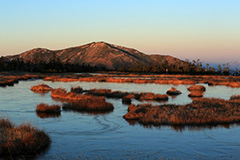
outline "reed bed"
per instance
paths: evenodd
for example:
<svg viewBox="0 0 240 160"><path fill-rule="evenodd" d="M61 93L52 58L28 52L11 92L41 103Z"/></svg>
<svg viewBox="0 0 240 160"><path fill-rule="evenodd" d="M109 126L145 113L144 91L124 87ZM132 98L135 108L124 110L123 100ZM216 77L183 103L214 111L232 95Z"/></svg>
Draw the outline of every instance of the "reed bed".
<svg viewBox="0 0 240 160"><path fill-rule="evenodd" d="M119 83L136 83L143 84L148 83L163 84L184 85L193 85L199 83L204 83L210 85L210 86L215 85L223 85L231 87L238 88L240 87L240 77L238 76L223 76L201 75L193 75L195 76L187 75L154 75L134 74L103 74L99 75L68 75L64 77L60 76L50 76L45 78L44 80L51 81L56 81L69 82L78 81L83 82L81 81L90 82L98 82Z"/></svg>
<svg viewBox="0 0 240 160"><path fill-rule="evenodd" d="M197 97L203 97L203 93L207 90L206 89L203 85L193 85L189 87L188 86L188 90L192 93L188 94L189 97L194 97L192 98Z"/></svg>
<svg viewBox="0 0 240 160"><path fill-rule="evenodd" d="M25 74L23 75L12 75L0 76L0 87L13 86L21 80L36 79L40 79L46 76L41 75Z"/></svg>
<svg viewBox="0 0 240 160"><path fill-rule="evenodd" d="M199 91L203 92L207 89L202 85L193 85L187 88L189 89L187 90L192 91Z"/></svg>
<svg viewBox="0 0 240 160"><path fill-rule="evenodd" d="M43 103L39 103L41 104L38 104L36 108L36 112L52 113L62 112L61 111L61 106L57 105L48 105Z"/></svg>
<svg viewBox="0 0 240 160"><path fill-rule="evenodd" d="M240 95L234 95L230 97L230 100L240 100Z"/></svg>
<svg viewBox="0 0 240 160"><path fill-rule="evenodd" d="M182 92L173 87L171 89L166 92L166 94L171 95L177 95L182 94Z"/></svg>
<svg viewBox="0 0 240 160"><path fill-rule="evenodd" d="M129 92L113 91L110 89L89 89L91 90L86 90L87 94L98 96L103 96L109 98L122 98L122 102L125 103L129 103L130 99L132 99L134 98L141 101L167 101L168 99L168 95L164 94L155 94L151 92L137 93L139 92Z"/></svg>
<svg viewBox="0 0 240 160"><path fill-rule="evenodd" d="M39 84L41 85L32 86L31 89L33 92L38 93L46 93L52 90L53 89L49 86L44 84Z"/></svg>
<svg viewBox="0 0 240 160"><path fill-rule="evenodd" d="M50 139L48 135L44 133L45 132L35 127L32 127L29 123L23 124L16 126L11 122L7 119L1 118L3 119L0 119L0 155L3 156L10 156L13 158L14 156L23 155L35 154L41 150L47 147L50 143Z"/></svg>
<svg viewBox="0 0 240 160"><path fill-rule="evenodd" d="M56 98L64 100L68 102L73 102L78 105L78 109L81 110L97 110L95 111L102 110L113 110L114 107L113 106L111 103L105 101L105 97L99 97L91 95L87 95L77 94L73 92L68 92L64 89L60 88L56 89L53 89L51 94L52 98Z"/></svg>
<svg viewBox="0 0 240 160"><path fill-rule="evenodd" d="M122 103L125 104L131 104L132 99L136 98L135 97L135 95L133 94L129 94L125 96L122 98Z"/></svg>
<svg viewBox="0 0 240 160"><path fill-rule="evenodd" d="M128 113L124 117L125 119L130 120L135 120L143 124L160 125L207 125L226 124L240 122L240 100L227 100L212 98L201 98L199 99L195 99L192 103L185 105L176 105L174 104L170 105L166 105L152 106L151 104L131 105L128 108Z"/></svg>

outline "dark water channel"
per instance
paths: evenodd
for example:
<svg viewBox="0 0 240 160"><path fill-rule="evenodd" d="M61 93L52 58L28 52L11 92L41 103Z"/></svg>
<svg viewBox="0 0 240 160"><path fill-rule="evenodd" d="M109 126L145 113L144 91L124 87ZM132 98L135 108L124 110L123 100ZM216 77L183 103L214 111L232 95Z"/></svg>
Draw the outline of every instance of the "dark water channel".
<svg viewBox="0 0 240 160"><path fill-rule="evenodd" d="M50 118L39 115L35 112L36 105L43 102L49 104L61 104L61 102L57 102L52 99L49 93L43 95L34 93L30 90L31 86L43 83L55 88L61 87L69 89L72 87L80 86L84 89L101 88L124 91L151 92L163 94L173 86L171 85L139 84L96 83L80 82L72 82L68 83L58 82L44 82L40 80L33 81L21 81L13 87L0 88L0 117L7 117L17 124L27 121L45 130L51 138L52 142L48 149L43 153L37 156L36 159L239 159L240 153L240 125L204 127L200 128L195 127L175 128L170 126L150 127L143 126L138 124L131 125L121 117L127 113L127 105L123 105L121 99L106 99L111 102L115 108L113 112L103 114L85 113L81 113L69 111L62 111L60 115ZM240 89L222 86L206 87L206 91L203 97L214 97L218 98L229 99L231 95L240 94ZM192 101L188 96L187 85L177 85L176 88L184 93L176 97L170 97L169 101L164 103L186 104ZM134 104L143 103L138 101L134 100Z"/></svg>

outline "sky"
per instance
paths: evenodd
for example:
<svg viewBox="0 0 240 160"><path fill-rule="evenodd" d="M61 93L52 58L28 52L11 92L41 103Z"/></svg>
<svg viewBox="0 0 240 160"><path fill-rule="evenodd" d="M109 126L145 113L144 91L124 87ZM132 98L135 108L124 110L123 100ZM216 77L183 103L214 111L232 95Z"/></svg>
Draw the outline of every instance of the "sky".
<svg viewBox="0 0 240 160"><path fill-rule="evenodd" d="M240 0L0 0L0 56L12 55L21 53L34 48L47 48L53 50L83 45L95 41L102 41L127 47L136 49L147 54L155 54L170 55L179 58L183 60L188 59L199 59L202 61L212 63L225 63L235 61L240 61Z"/></svg>

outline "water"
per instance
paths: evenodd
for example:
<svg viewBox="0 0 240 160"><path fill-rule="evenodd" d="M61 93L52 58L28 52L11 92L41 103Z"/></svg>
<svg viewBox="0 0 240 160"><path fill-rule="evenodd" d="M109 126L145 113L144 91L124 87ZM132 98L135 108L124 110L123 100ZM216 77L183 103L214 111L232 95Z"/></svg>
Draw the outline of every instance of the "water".
<svg viewBox="0 0 240 160"><path fill-rule="evenodd" d="M62 111L60 116L55 118L41 118L37 116L35 111L36 105L40 103L55 104L61 104L61 102L57 102L51 99L50 93L42 95L34 93L30 90L31 86L43 83L55 88L61 87L69 89L72 87L80 86L84 89L101 88L124 91L152 92L163 94L174 85L137 84L100 83L96 82L72 82L68 83L58 82L44 82L41 80L30 81L21 81L13 87L0 88L0 117L7 117L17 124L28 121L32 124L37 126L49 134L52 142L47 150L36 157L36 159L237 159L240 155L240 127L237 125L200 128L191 127L181 128L174 128L170 126L149 127L136 124L134 125L124 120L122 116L127 113L127 105L123 105L120 99L106 99L114 105L114 111L106 114L100 114L82 113L67 111ZM231 88L223 86L218 86L210 87L206 86L206 92L203 97L213 97L225 99L229 99L231 95L240 94L240 90L236 88ZM188 85L173 86L184 93L180 95L169 99L168 103L185 104L189 103L193 100L187 96L189 92L187 91ZM141 103L135 100L132 103L136 104ZM155 101L154 104L160 104Z"/></svg>

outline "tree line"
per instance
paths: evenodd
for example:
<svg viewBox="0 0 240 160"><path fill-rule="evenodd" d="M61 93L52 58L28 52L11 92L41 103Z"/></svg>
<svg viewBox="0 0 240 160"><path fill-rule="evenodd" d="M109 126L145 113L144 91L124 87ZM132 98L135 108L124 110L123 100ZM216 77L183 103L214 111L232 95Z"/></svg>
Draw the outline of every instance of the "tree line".
<svg viewBox="0 0 240 160"><path fill-rule="evenodd" d="M228 75L232 74L238 76L240 75L238 68L233 72L230 71L230 66L227 62L227 64L220 65L216 68L212 67L207 63L204 67L200 59L191 61L187 60L184 62L178 61L174 63L169 64L167 60L162 63L154 63L147 65L143 65L137 62L132 64L128 66L124 65L120 65L115 71L124 72L141 72L148 73L169 74L179 74L202 75ZM109 71L104 67L96 66L92 66L89 64L81 64L61 63L59 59L53 58L47 63L43 61L25 62L20 59L10 61L3 57L0 57L0 71L17 71L40 72L88 72L105 71Z"/></svg>
<svg viewBox="0 0 240 160"><path fill-rule="evenodd" d="M193 60L192 62L188 60L185 60L185 62L178 62L169 64L168 61L166 61L162 63L155 63L147 65L143 65L139 63L135 63L127 67L125 66L120 66L118 70L118 71L137 72L157 73L162 74L180 74L199 75L230 75L230 74L238 76L240 75L240 71L236 67L235 71L231 72L229 63L221 65L219 65L216 70L216 68L212 67L208 64L204 66L200 60L201 59L196 59L198 60Z"/></svg>
<svg viewBox="0 0 240 160"><path fill-rule="evenodd" d="M25 62L20 59L8 61L3 57L1 57L0 60L0 71L19 71L38 72L44 72L48 73L55 72L94 72L102 69L100 67L100 69L95 66L91 66L88 64L76 64L66 63L62 63L59 61L55 60L51 60L48 62L47 63L42 61L36 62Z"/></svg>

